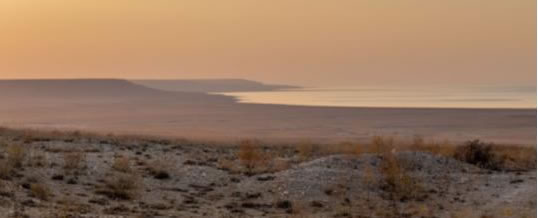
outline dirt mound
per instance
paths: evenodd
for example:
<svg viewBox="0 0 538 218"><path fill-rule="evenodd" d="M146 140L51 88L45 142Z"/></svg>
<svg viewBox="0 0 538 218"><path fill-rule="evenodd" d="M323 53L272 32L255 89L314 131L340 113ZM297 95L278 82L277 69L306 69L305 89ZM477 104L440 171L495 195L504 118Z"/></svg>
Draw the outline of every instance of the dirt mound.
<svg viewBox="0 0 538 218"><path fill-rule="evenodd" d="M273 190L278 195L292 199L329 200L331 195L354 190L361 190L372 189L364 184L368 181L375 183L379 183L382 178L379 168L383 160L381 156L370 154L364 154L359 156L349 155L335 155L324 157L308 162L300 164L288 170L277 173L273 175L260 175L256 179L244 181L241 185L249 190ZM427 153L417 152L404 152L396 154L396 158L404 169L415 178L422 180L434 177L440 177L446 175L452 175L449 179L455 182L459 180L457 174L462 173L478 172L481 170L476 167L456 160ZM268 180L269 177L269 181L260 183L259 180Z"/></svg>

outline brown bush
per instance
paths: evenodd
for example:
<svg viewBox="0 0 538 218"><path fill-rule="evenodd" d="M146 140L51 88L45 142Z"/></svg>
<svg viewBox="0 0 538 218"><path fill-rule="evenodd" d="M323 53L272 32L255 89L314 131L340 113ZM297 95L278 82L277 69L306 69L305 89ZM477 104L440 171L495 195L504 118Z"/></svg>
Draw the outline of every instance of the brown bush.
<svg viewBox="0 0 538 218"><path fill-rule="evenodd" d="M351 142L342 142L340 143L327 146L324 146L324 152L329 155L334 154L357 154L360 152L360 148L361 146L359 144Z"/></svg>
<svg viewBox="0 0 538 218"><path fill-rule="evenodd" d="M312 143L306 142L305 142L298 144L296 147L298 154L301 160L304 161L309 159L312 157L314 150L314 146Z"/></svg>
<svg viewBox="0 0 538 218"><path fill-rule="evenodd" d="M150 164L148 169L149 169L150 174L156 179L169 179L171 176L169 172L170 171L171 163L172 160L155 160Z"/></svg>
<svg viewBox="0 0 538 218"><path fill-rule="evenodd" d="M131 200L137 198L142 187L141 179L138 175L132 174L121 173L113 174L109 179L105 180L105 185L96 191L98 194L102 194L112 199L119 200Z"/></svg>
<svg viewBox="0 0 538 218"><path fill-rule="evenodd" d="M0 178L3 179L10 179L13 172L13 166L9 161L5 160L0 160Z"/></svg>
<svg viewBox="0 0 538 218"><path fill-rule="evenodd" d="M536 169L536 148L532 147L501 145L496 145L492 143L485 143L478 140L467 141L463 146L456 147L453 157L457 159L472 164L476 165L482 168L493 170L529 170Z"/></svg>
<svg viewBox="0 0 538 218"><path fill-rule="evenodd" d="M244 167L250 171L254 170L263 160L263 155L259 147L255 145L253 141L249 140L245 140L240 143L239 147L239 151L237 155L241 163Z"/></svg>
<svg viewBox="0 0 538 218"><path fill-rule="evenodd" d="M131 172L131 168L129 158L127 157L120 156L115 158L113 164L112 163L112 168L117 171L127 173L127 172Z"/></svg>
<svg viewBox="0 0 538 218"><path fill-rule="evenodd" d="M20 144L10 144L6 149L8 163L12 166L16 168L18 168L22 167L25 159L27 155L27 150Z"/></svg>
<svg viewBox="0 0 538 218"><path fill-rule="evenodd" d="M371 146L373 146L373 151L374 149L375 153L380 154L380 155L387 154L393 151L394 147L394 138L390 137L388 137L374 136L372 139Z"/></svg>
<svg viewBox="0 0 538 218"><path fill-rule="evenodd" d="M30 186L31 195L34 197L38 198L41 200L48 200L51 195L51 191L46 184L42 183L32 183Z"/></svg>
<svg viewBox="0 0 538 218"><path fill-rule="evenodd" d="M493 145L482 142L478 140L474 140L467 142L462 146L457 149L455 154L455 158L466 162L483 168L495 170L499 170L502 163L498 163L498 159L496 159L492 150Z"/></svg>
<svg viewBox="0 0 538 218"><path fill-rule="evenodd" d="M382 154L382 161L380 165L380 171L383 179L382 188L387 191L388 191L394 201L395 200L404 201L408 199L412 199L416 197L420 190L420 185L419 187L418 181L409 174L404 166L405 165L404 161L400 160L391 152L386 152Z"/></svg>

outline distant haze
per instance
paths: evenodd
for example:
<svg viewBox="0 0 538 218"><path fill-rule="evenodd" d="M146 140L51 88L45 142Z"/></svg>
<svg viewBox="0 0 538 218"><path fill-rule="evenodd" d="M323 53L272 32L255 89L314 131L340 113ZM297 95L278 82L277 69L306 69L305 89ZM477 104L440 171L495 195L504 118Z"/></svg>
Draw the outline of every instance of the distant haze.
<svg viewBox="0 0 538 218"><path fill-rule="evenodd" d="M385 0L351 0L333 1L311 0L287 0L265 1L239 0L222 1L190 0L175 1L167 0L145 1L137 0L89 1L57 0L1 0L0 8L0 78L108 78L153 79L230 78L241 78L280 84L305 85L336 85L409 83L416 84L474 84L481 83L491 84L508 83L514 85L533 84L536 79L536 0L444 0L440 1L424 0L393 1Z"/></svg>

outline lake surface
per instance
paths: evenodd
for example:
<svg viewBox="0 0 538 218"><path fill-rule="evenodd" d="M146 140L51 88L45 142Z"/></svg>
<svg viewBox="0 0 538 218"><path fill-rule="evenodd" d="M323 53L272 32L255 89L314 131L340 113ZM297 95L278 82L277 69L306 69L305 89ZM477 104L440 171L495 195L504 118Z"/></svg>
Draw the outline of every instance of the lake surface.
<svg viewBox="0 0 538 218"><path fill-rule="evenodd" d="M289 105L320 106L363 107L394 107L417 108L536 108L536 87L532 86L504 86L500 87L488 86L444 87L384 87L363 86L359 87L336 87L306 88L272 91L250 92L236 92L216 93L219 94L236 97L240 103L278 104Z"/></svg>

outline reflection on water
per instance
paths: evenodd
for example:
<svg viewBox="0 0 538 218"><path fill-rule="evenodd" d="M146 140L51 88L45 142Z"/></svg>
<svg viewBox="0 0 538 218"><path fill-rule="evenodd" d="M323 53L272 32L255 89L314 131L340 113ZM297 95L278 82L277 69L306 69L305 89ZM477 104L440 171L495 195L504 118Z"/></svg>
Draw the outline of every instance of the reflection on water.
<svg viewBox="0 0 538 218"><path fill-rule="evenodd" d="M218 93L220 94L237 97L241 103L282 104L289 105L328 106L363 107L409 107L416 108L423 107L446 108L536 108L536 87L532 86L505 87L479 86L477 87L410 87L400 88L382 87L338 87L316 88L307 88L261 92L240 92Z"/></svg>

